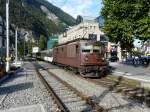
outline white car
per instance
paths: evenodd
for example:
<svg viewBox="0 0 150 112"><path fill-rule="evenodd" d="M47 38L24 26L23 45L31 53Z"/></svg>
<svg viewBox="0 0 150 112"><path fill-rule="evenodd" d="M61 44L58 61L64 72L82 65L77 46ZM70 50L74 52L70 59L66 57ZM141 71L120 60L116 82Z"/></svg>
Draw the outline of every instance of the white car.
<svg viewBox="0 0 150 112"><path fill-rule="evenodd" d="M23 64L23 62L21 61L16 61L18 62L14 61L12 64L12 66L18 67L17 68L22 66Z"/></svg>

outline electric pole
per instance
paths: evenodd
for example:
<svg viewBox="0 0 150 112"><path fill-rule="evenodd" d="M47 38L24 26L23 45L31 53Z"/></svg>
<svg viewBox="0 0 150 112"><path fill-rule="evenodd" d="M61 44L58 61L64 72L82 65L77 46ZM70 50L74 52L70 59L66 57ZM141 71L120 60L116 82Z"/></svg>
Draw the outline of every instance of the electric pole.
<svg viewBox="0 0 150 112"><path fill-rule="evenodd" d="M17 65L18 58L18 54L17 56L18 51L17 48L18 50L17 46L17 42L18 34L18 28L16 28L15 35L15 62Z"/></svg>
<svg viewBox="0 0 150 112"><path fill-rule="evenodd" d="M9 63L10 59L9 54L9 0L6 0L6 40L7 44L6 49L6 72L8 72L10 68L10 64Z"/></svg>

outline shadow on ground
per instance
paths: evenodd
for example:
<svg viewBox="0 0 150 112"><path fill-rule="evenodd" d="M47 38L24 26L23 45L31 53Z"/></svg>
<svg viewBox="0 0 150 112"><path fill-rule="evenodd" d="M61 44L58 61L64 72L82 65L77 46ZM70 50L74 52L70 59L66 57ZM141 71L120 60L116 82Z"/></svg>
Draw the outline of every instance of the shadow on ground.
<svg viewBox="0 0 150 112"><path fill-rule="evenodd" d="M0 95L8 94L11 93L19 91L28 89L29 88L33 88L33 83L29 82L27 83L22 83L18 84L5 87L0 87Z"/></svg>

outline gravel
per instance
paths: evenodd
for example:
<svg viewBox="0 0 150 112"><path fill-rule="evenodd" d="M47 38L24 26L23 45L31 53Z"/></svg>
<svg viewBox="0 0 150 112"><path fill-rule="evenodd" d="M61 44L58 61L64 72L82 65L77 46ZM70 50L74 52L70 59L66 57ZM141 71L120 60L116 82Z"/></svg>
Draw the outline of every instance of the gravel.
<svg viewBox="0 0 150 112"><path fill-rule="evenodd" d="M81 78L80 78L72 73L52 65L45 63L43 63L43 66L49 68L49 71L53 73L63 80L70 84L71 85L79 91L83 93L83 94L92 98L99 103L99 105L103 106L106 110L107 108L109 112L150 112L150 108L147 107L143 104L138 103L128 99L120 94L113 92L108 91L108 89L99 85L96 84L88 81Z"/></svg>
<svg viewBox="0 0 150 112"><path fill-rule="evenodd" d="M64 85L51 75L47 72L48 71L43 70L38 71L42 74L48 83L49 84L50 84L53 89L58 96L61 100L66 106L70 111L71 112L83 112L81 111L87 112L91 111L91 107L85 103L87 102L83 100L72 91L70 90Z"/></svg>
<svg viewBox="0 0 150 112"><path fill-rule="evenodd" d="M25 106L34 105L39 104L43 106L46 112L52 112L56 111L57 107L57 106L49 95L49 94L44 86L41 82L36 74L35 69L34 71L34 66L29 62L25 62L25 63L22 70L22 67L16 74L11 76L12 77L8 80L4 82L6 83L1 84L0 89L0 111L7 109L15 108Z"/></svg>

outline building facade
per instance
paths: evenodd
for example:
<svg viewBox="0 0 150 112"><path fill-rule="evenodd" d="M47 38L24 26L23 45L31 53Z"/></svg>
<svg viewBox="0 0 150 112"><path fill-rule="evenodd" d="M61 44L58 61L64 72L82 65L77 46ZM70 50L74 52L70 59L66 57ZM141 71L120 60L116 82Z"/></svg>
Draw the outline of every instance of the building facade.
<svg viewBox="0 0 150 112"><path fill-rule="evenodd" d="M150 56L150 39L149 39L143 44L142 48L142 52L147 56Z"/></svg>
<svg viewBox="0 0 150 112"><path fill-rule="evenodd" d="M56 45L58 44L58 36L53 36L49 37L49 40L47 42L47 49L51 49Z"/></svg>
<svg viewBox="0 0 150 112"><path fill-rule="evenodd" d="M66 42L74 40L80 38L95 40L99 41L101 40L101 36L105 35L104 34L101 30L100 32L99 26L99 23L95 21L85 21L83 22L78 25L74 26L67 31L60 35L59 38L58 42L59 44L66 43Z"/></svg>
<svg viewBox="0 0 150 112"><path fill-rule="evenodd" d="M116 44L111 42L108 42L106 46L107 46L106 55L107 58L109 58L113 56L117 56L121 62L122 58L123 60L122 53L121 49L120 44Z"/></svg>

